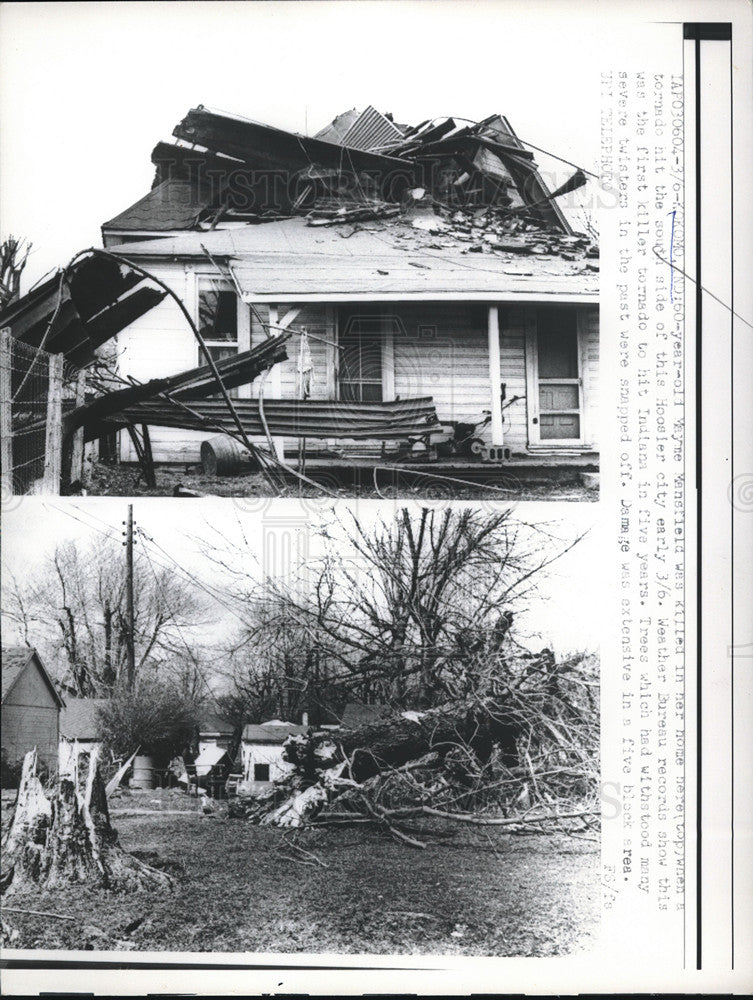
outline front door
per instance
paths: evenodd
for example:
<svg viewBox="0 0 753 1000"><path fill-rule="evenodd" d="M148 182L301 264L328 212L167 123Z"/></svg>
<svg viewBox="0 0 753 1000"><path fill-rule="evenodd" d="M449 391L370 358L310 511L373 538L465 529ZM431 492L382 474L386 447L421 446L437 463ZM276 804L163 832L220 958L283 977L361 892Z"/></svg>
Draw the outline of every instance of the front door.
<svg viewBox="0 0 753 1000"><path fill-rule="evenodd" d="M583 394L577 312L574 308L552 307L537 309L534 328L529 332L529 440L531 445L554 447L580 445L583 441Z"/></svg>

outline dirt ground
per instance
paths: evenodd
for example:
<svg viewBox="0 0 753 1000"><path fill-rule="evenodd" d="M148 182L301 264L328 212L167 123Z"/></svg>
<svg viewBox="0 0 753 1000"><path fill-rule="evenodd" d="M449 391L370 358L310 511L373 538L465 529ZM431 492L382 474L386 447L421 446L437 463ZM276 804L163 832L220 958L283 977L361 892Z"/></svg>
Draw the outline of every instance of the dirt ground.
<svg viewBox="0 0 753 1000"><path fill-rule="evenodd" d="M349 497L403 499L511 501L551 500L581 502L598 500L598 489L587 489L574 479L565 483L545 482L520 482L513 473L504 470L490 471L485 480L466 485L442 477L432 478L408 470L396 477L387 470L378 472L375 484L373 470L369 469L347 477L326 470L310 471L309 476L322 484L336 499ZM112 465L98 463L93 468L86 494L93 496L174 496L176 489L190 490L203 496L258 498L279 496L330 499L324 491L290 477L281 492L276 491L265 477L259 472L229 477L212 477L204 474L200 466L163 465L156 468L156 487L147 487L139 476L139 468L132 465ZM464 479L461 470L455 478Z"/></svg>
<svg viewBox="0 0 753 1000"><path fill-rule="evenodd" d="M83 887L11 897L2 916L20 932L16 948L214 952L309 952L515 956L550 956L593 948L599 925L598 843L559 835L514 836L491 828L434 827L445 839L419 851L366 828L293 832L250 825L247 821L228 819L222 803L213 818L203 817L197 801L179 793L146 793L113 801L112 818L125 848L178 876L176 890L162 896L143 894L120 895ZM12 907L77 918L70 920L16 913ZM291 839L311 854L310 864L289 849Z"/></svg>

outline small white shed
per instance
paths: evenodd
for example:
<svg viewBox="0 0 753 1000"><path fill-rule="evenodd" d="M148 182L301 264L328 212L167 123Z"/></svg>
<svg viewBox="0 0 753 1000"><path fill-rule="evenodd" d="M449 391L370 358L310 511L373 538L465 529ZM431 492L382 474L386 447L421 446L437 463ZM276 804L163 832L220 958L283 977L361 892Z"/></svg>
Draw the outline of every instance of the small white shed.
<svg viewBox="0 0 753 1000"><path fill-rule="evenodd" d="M282 756L283 745L289 736L306 734L309 727L276 720L272 720L261 724L248 724L244 727L242 735L241 752L243 776L243 782L270 783L284 776L288 767Z"/></svg>

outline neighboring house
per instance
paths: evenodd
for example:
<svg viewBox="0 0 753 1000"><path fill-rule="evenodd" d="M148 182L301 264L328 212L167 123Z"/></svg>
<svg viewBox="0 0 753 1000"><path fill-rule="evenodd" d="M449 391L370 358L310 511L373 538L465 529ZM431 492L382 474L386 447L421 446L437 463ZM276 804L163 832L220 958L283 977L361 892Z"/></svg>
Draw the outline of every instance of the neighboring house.
<svg viewBox="0 0 753 1000"><path fill-rule="evenodd" d="M290 735L302 735L308 732L307 726L293 724L276 720L259 724L248 724L243 728L241 747L243 782L268 783L283 777L287 771L288 766L283 759L282 753L283 745Z"/></svg>
<svg viewBox="0 0 753 1000"><path fill-rule="evenodd" d="M231 751L235 729L233 725L220 717L215 715L207 715L200 720L198 731L198 745L199 755L210 749L218 748L224 751Z"/></svg>
<svg viewBox="0 0 753 1000"><path fill-rule="evenodd" d="M101 746L101 741L99 733L98 712L107 703L107 699L83 698L70 698L61 712L60 721L60 766L63 771L70 759L74 746L79 750L90 751Z"/></svg>
<svg viewBox="0 0 753 1000"><path fill-rule="evenodd" d="M2 647L2 702L1 733L2 749L9 762L13 763L23 758L26 753L36 747L39 759L50 766L57 766L60 727L59 722L60 712L65 705L36 650L26 647Z"/></svg>
<svg viewBox="0 0 753 1000"><path fill-rule="evenodd" d="M341 721L342 728L354 729L378 722L390 713L389 707L385 705L364 704L359 702L350 702L345 707Z"/></svg>
<svg viewBox="0 0 753 1000"><path fill-rule="evenodd" d="M161 144L154 150L155 186L145 198L103 226L104 244L166 281L192 314L215 360L255 347L282 328L293 331L286 362L276 364L266 377L232 391L240 399L266 398L371 403L431 396L445 433L432 435L426 457L450 465L486 463L541 467L598 468L599 298L597 248L571 228L506 119L496 116L469 137L457 124L430 147L453 150L453 160L443 159L432 197L421 188L400 189L395 210L378 208L368 221L336 225L337 213L319 217L317 206L334 202L324 197L307 217L277 218L214 206L207 186L192 180L186 162L228 174L230 159L237 168L261 163L301 168L295 158L299 146L322 169L303 171L312 188L336 172L334 150L342 161L345 137L357 170L398 169L407 162L363 150L400 142L406 129L370 108L360 117L348 111L313 140L199 110L175 129L184 145ZM197 344L176 303L168 297L117 335L120 374L143 381L189 369L202 361ZM338 438L305 438L312 466L359 455L405 455L392 440L349 442L346 421ZM198 462L200 443L212 433L154 426L150 434L155 461ZM468 176L479 177L480 209L439 214L433 208L448 185L466 184ZM296 454L299 438L276 437L275 450ZM136 460L130 439L120 432L121 459ZM184 147L190 136L213 149ZM463 438L474 445L447 446ZM493 180L502 194L487 191Z"/></svg>

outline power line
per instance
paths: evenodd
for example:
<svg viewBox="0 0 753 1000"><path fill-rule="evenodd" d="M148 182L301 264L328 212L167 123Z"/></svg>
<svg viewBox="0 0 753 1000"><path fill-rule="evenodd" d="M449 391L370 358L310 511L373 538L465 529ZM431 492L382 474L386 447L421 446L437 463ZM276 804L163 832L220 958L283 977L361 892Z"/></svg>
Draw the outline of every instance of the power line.
<svg viewBox="0 0 753 1000"><path fill-rule="evenodd" d="M188 643L180 623L176 622L172 624L176 630L188 654L191 658L194 664L195 670L202 680L210 696L219 709L220 706L218 699L211 687L202 668L199 664L194 653ZM159 581L150 555L144 546L143 550L155 581L155 585L159 586ZM141 534L140 529L137 529Z"/></svg>
<svg viewBox="0 0 753 1000"><path fill-rule="evenodd" d="M186 577L195 585L206 592L209 596L237 618L245 625L246 621L239 613L224 602L216 591L211 589L187 570L140 528L139 533L142 538L150 542L166 556L174 565ZM52 510L57 510L71 517L89 530L93 530L109 538L118 538L118 529L113 527L108 531L104 531L96 526L85 521L76 515L67 507L53 507ZM101 523L106 524L101 518L87 512L87 516L93 517ZM159 564L165 569L172 568L163 564ZM51 505L44 504L49 510Z"/></svg>
<svg viewBox="0 0 753 1000"><path fill-rule="evenodd" d="M146 535L143 529L140 529L140 534L145 540L149 542L161 553L187 578L194 584L203 590L219 604L245 624L245 619L234 609L225 603L224 596L220 597L218 591L205 584L192 573L183 566L168 552L150 536Z"/></svg>

